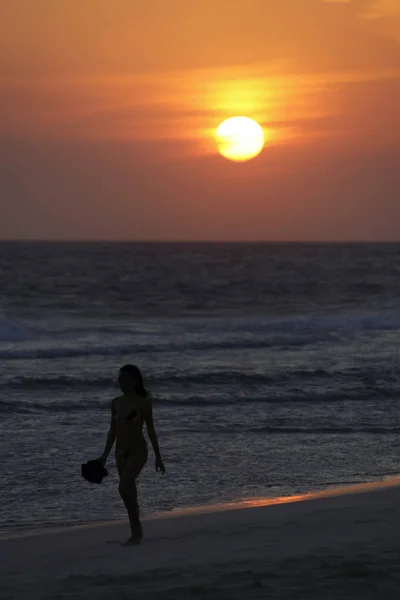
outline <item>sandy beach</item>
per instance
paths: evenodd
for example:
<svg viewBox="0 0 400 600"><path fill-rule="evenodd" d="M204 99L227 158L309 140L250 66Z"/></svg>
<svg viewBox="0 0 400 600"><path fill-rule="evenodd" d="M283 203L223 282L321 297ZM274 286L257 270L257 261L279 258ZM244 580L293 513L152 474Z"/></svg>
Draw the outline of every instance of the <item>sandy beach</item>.
<svg viewBox="0 0 400 600"><path fill-rule="evenodd" d="M241 504L195 510L145 519L145 539L140 547L122 547L121 542L127 537L126 523L114 523L37 533L0 540L0 599L54 599L129 598L175 600L192 598L228 599L362 598L396 599L400 589L400 490L397 479L383 484L372 484L305 497L248 501Z"/></svg>

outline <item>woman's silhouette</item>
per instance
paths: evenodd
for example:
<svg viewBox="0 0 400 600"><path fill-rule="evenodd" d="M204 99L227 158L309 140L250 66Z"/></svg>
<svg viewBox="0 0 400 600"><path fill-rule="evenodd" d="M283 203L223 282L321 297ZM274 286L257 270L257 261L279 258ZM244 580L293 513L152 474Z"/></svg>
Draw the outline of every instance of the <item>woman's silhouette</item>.
<svg viewBox="0 0 400 600"><path fill-rule="evenodd" d="M155 453L155 464L156 470L164 474L165 470L160 452L156 433L153 421L151 396L144 387L143 380L140 370L136 366L126 365L120 369L118 379L122 395L112 400L111 407L111 422L104 451L99 460L104 467L113 445L116 440L115 454L117 467L120 479L119 492L127 510L131 529L131 537L125 544L139 544L142 537L142 528L139 517L139 509L137 497L136 479L147 462L148 454L147 445L143 433L143 424L146 423L147 431Z"/></svg>

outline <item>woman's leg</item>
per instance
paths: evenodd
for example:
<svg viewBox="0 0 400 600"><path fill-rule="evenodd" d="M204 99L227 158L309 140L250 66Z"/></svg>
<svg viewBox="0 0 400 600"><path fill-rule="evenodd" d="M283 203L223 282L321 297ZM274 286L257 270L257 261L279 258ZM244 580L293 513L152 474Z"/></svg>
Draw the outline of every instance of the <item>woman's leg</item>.
<svg viewBox="0 0 400 600"><path fill-rule="evenodd" d="M139 508L137 494L136 480L147 460L147 446L143 449L133 453L126 459L125 464L121 465L120 474L119 492L122 499L127 510L131 529L131 535L133 540L140 541L142 534L142 529L139 517Z"/></svg>

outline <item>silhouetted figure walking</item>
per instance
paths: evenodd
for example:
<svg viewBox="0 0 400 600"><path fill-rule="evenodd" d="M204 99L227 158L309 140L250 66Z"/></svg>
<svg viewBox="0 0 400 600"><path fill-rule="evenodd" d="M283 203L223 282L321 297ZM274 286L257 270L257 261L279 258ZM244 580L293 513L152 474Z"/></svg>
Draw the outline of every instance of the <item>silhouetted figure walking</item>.
<svg viewBox="0 0 400 600"><path fill-rule="evenodd" d="M148 460L148 450L146 441L143 434L143 424L146 423L147 431L155 453L155 464L156 470L164 474L165 470L161 456L153 420L151 396L145 388L140 370L135 365L125 365L120 370L118 379L122 395L112 400L111 407L111 422L104 451L99 460L104 467L111 450L115 440L116 441L115 454L117 467L120 479L119 486L119 492L127 510L131 529L131 537L125 544L139 544L142 538L142 527L140 521L137 495L136 480Z"/></svg>

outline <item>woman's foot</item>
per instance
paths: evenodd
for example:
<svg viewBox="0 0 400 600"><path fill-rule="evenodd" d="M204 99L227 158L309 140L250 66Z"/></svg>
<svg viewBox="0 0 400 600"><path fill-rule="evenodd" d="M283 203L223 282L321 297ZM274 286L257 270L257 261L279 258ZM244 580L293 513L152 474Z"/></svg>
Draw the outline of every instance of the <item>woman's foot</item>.
<svg viewBox="0 0 400 600"><path fill-rule="evenodd" d="M132 537L122 544L122 546L127 546L140 545L141 541L141 537L132 536Z"/></svg>

